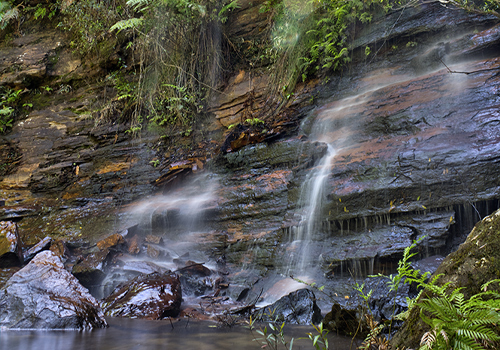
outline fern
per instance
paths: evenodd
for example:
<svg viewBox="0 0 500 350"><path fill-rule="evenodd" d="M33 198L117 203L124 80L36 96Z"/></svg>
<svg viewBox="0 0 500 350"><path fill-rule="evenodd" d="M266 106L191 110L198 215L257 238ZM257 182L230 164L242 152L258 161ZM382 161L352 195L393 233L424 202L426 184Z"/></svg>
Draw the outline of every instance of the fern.
<svg viewBox="0 0 500 350"><path fill-rule="evenodd" d="M10 22L16 20L18 20L19 16L19 10L17 6L16 7L12 7L9 3L4 1L0 1L0 29L5 29Z"/></svg>
<svg viewBox="0 0 500 350"><path fill-rule="evenodd" d="M153 2L150 0L128 0L126 4L130 7L134 9L136 11L141 11L148 7Z"/></svg>
<svg viewBox="0 0 500 350"><path fill-rule="evenodd" d="M445 350L452 349L485 350L484 344L492 344L500 341L500 337L497 332L497 326L500 322L500 293L486 290L490 284L499 280L493 280L482 286L483 292L477 294L466 300L461 288L455 289L450 293L443 292L446 287L433 286L429 288L437 292L438 296L424 299L419 303L421 319L431 327L431 331L424 334L421 341L421 350L433 349L441 349Z"/></svg>
<svg viewBox="0 0 500 350"><path fill-rule="evenodd" d="M111 31L117 30L117 32L119 32L126 29L138 29L142 26L143 22L143 18L132 18L128 19L119 21L112 26L109 30L109 31L113 32Z"/></svg>

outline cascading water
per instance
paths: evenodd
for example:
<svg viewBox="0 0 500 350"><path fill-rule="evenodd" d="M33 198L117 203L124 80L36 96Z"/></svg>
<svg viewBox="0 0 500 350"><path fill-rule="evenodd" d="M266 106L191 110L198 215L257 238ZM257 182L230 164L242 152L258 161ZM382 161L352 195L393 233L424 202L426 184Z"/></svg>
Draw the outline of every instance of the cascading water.
<svg viewBox="0 0 500 350"><path fill-rule="evenodd" d="M334 159L343 150L349 148L356 136L353 132L353 122L348 117L362 112L363 105L375 94L390 85L406 79L406 77L392 78L389 83L381 73L381 77L374 77L372 83L357 94L338 100L332 104L326 106L311 116L312 120L306 120L303 127L303 132L308 133L310 142L322 142L328 146L325 154L313 169L309 171L301 187L298 205L299 224L288 229L288 243L285 265L278 276L273 280L274 284L264 295L265 304L273 302L282 296L306 286L296 280L321 284L327 283L318 266L321 262L322 256L328 249L329 244L325 244L325 235L331 235L331 229L327 220L329 214L324 212L324 206L327 192L332 189L325 188L334 165ZM351 272L362 274L373 273L374 259L372 258L366 268L360 261L353 261ZM312 123L309 131L306 130L308 121Z"/></svg>
<svg viewBox="0 0 500 350"><path fill-rule="evenodd" d="M324 185L330 173L331 165L332 161L335 156L335 151L331 145L328 145L327 153L321 160L316 168L310 172L301 188L299 205L302 209L301 220L298 226L294 228L292 245L299 245L296 253L290 255L287 265L287 274L298 275L305 273L308 266L314 262L310 254L310 245L315 233L321 228L322 216L321 209L324 196Z"/></svg>
<svg viewBox="0 0 500 350"><path fill-rule="evenodd" d="M128 280L139 273L161 272L168 270L174 271L178 269L179 265L187 261L191 261L209 266L210 261L201 249L195 249L200 236L206 233L208 229L207 220L213 215L214 205L214 193L217 186L217 181L211 174L198 176L191 182L187 184L177 191L168 194L153 196L133 205L133 207L128 209L127 218L122 225L129 227L127 235L129 239L134 236L141 237L137 240L142 245L140 254L130 254L123 257L121 266L108 274L103 282L102 295L108 295L117 284ZM100 297L99 293L93 292Z"/></svg>

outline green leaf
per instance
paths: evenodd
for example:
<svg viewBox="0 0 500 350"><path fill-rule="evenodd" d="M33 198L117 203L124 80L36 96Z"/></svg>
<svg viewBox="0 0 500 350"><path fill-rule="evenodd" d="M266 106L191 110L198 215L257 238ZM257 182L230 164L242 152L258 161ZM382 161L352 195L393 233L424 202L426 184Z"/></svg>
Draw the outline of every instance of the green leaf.
<svg viewBox="0 0 500 350"><path fill-rule="evenodd" d="M119 32L126 29L138 29L142 26L143 22L144 21L142 17L140 18L132 18L125 20L123 20L119 21L112 26L109 30L111 32L116 30Z"/></svg>

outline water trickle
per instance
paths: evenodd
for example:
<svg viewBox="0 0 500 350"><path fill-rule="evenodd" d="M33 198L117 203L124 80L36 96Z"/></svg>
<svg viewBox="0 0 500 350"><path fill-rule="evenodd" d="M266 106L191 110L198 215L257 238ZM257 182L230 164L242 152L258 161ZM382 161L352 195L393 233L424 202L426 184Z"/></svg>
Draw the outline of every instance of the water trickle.
<svg viewBox="0 0 500 350"><path fill-rule="evenodd" d="M335 151L331 145L328 145L327 152L318 165L307 177L302 187L299 202L302 211L301 218L299 225L293 230L294 238L292 245L298 245L298 249L294 249L294 254L290 254L287 266L287 274L304 273L308 265L312 263L310 246L315 234L320 231L323 224L321 208L325 197L324 190L325 183L330 173L332 160L335 156Z"/></svg>
<svg viewBox="0 0 500 350"><path fill-rule="evenodd" d="M101 286L101 291L95 291L96 295L100 297L107 296L119 283L127 281L132 277L140 273L162 272L168 270L174 271L178 269L180 264L188 260L203 264L210 268L209 260L200 249L195 249L199 237L209 231L207 220L211 217L216 206L214 204L217 181L209 175L197 178L178 191L169 194L153 196L134 204L128 211L126 221L123 225L130 228L127 235L140 237L141 246L139 255L132 254L123 256L121 265L108 273Z"/></svg>

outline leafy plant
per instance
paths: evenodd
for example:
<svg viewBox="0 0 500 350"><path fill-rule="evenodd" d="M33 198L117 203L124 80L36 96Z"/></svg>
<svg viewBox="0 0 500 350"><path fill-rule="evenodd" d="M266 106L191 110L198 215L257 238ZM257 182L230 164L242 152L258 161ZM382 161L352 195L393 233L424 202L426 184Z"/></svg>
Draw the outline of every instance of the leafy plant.
<svg viewBox="0 0 500 350"><path fill-rule="evenodd" d="M253 334L255 330L259 337L254 337L254 341L258 342L262 344L261 348L268 348L273 350L277 350L281 346L287 350L291 350L293 346L294 339L292 338L289 343L285 337L284 333L285 321L281 322L278 321L278 317L274 317L274 322L269 322L267 326L261 327L257 330L254 323L256 322L251 315L247 326ZM269 317L273 317L274 312L269 310Z"/></svg>
<svg viewBox="0 0 500 350"><path fill-rule="evenodd" d="M7 87L2 87L0 90L0 133L5 133L8 128L12 126L16 110L18 100L20 99L22 90L14 90Z"/></svg>
<svg viewBox="0 0 500 350"><path fill-rule="evenodd" d="M4 29L11 23L18 20L20 13L20 5L14 6L13 7L13 2L0 0L0 30Z"/></svg>
<svg viewBox="0 0 500 350"><path fill-rule="evenodd" d="M129 47L140 60L136 88L133 92L137 98L132 118L140 114L146 115L149 122L162 126L191 127L197 114L203 111L206 98L213 91L224 61L218 36L218 26L227 19L227 13L240 5L235 1L203 0L199 1L187 0L128 0L125 5L133 15L115 22L108 31L135 38L134 43Z"/></svg>
<svg viewBox="0 0 500 350"><path fill-rule="evenodd" d="M382 332L386 326L375 321L371 314L367 314L363 317L365 317L367 325L370 331L359 348L357 348L362 350L381 349L390 349L389 341L386 337L382 335Z"/></svg>
<svg viewBox="0 0 500 350"><path fill-rule="evenodd" d="M500 1L498 0L469 1L467 0L443 0L442 3L444 5L451 5L460 8L464 9L470 12L482 14L490 14L500 18Z"/></svg>
<svg viewBox="0 0 500 350"><path fill-rule="evenodd" d="M496 348L500 345L500 338L498 325L500 324L500 293L496 291L487 289L492 284L500 284L500 279L493 280L483 285L480 292L466 299L460 288L450 289L450 282L441 286L437 284L440 275L435 276L429 281L429 273L422 274L420 270L412 269L409 261L416 253L411 251L419 241L415 241L405 249L403 257L398 264L398 274L387 276L390 289L396 292L403 283L416 283L421 290L415 299L407 299L409 310L399 315L394 315L393 319L404 319L412 308L418 307L420 311L420 318L432 328L422 336L420 350L446 350L455 349L480 350ZM367 349L374 347L380 349L389 349L389 344L386 338L380 334L385 326L374 321L370 314L366 314L366 318L368 325L371 330L360 348ZM366 303L371 293L365 294L361 285L356 287Z"/></svg>
<svg viewBox="0 0 500 350"><path fill-rule="evenodd" d="M327 337L329 331L323 327L323 323L321 323L317 326L313 324L314 325L312 325L317 334L309 333L307 333L307 334L309 338L312 342L312 344L316 350L327 350L329 349L329 345Z"/></svg>
<svg viewBox="0 0 500 350"><path fill-rule="evenodd" d="M260 124L264 124L264 121L258 118L249 118L244 121L252 126L255 126Z"/></svg>
<svg viewBox="0 0 500 350"><path fill-rule="evenodd" d="M493 283L500 283L498 279L484 284L480 293L474 295L468 299L465 298L461 288L455 289L448 293L449 283L442 286L430 285L424 287L435 295L425 298L418 303L421 319L430 326L431 330L425 333L421 341L421 350L429 350L468 349L480 350L488 348L498 348L500 339L498 327L500 323L500 293L487 289Z"/></svg>
<svg viewBox="0 0 500 350"><path fill-rule="evenodd" d="M131 15L124 3L124 0L111 1L89 0L83 0L79 1L74 1L68 6L61 9L62 16L58 26L72 35L71 47L82 56L90 54L104 55L109 55L114 46L119 43L120 37L112 36L108 31L109 27L120 20Z"/></svg>
<svg viewBox="0 0 500 350"><path fill-rule="evenodd" d="M12 124L13 120L11 117L14 111L11 107L4 106L0 106L0 133L4 133L8 127L12 127Z"/></svg>
<svg viewBox="0 0 500 350"><path fill-rule="evenodd" d="M233 0L222 7L218 14L219 20L220 18L221 23L225 23L227 20L227 13L232 11L233 10L241 7L237 0Z"/></svg>

